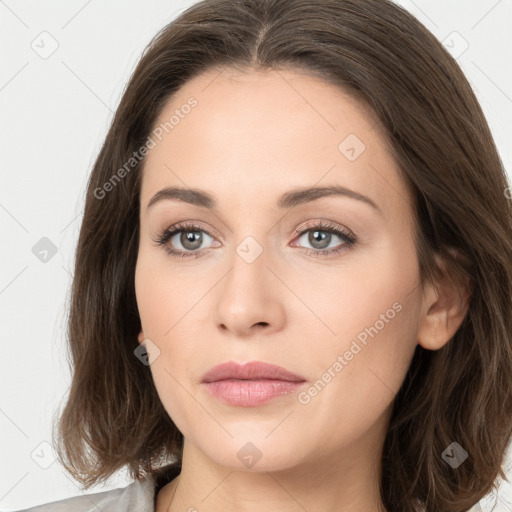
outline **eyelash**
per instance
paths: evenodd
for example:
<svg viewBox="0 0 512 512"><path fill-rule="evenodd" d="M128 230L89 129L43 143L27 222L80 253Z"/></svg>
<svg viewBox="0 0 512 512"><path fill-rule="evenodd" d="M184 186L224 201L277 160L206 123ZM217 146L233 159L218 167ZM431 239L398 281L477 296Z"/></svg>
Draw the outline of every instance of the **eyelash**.
<svg viewBox="0 0 512 512"><path fill-rule="evenodd" d="M357 242L357 238L349 230L345 231L330 223L320 221L307 226L303 229L295 231L294 235L298 238L310 231L316 231L325 232L339 236L343 240L343 244L337 248L328 250L310 249L306 249L306 254L315 257L321 257L334 254L353 248ZM201 256L205 249L198 251L184 251L172 249L167 243L178 233L185 232L202 232L213 238L211 234L200 226L196 224L188 222L183 222L170 227L159 234L153 240L157 245L161 246L172 256L178 258L196 258Z"/></svg>

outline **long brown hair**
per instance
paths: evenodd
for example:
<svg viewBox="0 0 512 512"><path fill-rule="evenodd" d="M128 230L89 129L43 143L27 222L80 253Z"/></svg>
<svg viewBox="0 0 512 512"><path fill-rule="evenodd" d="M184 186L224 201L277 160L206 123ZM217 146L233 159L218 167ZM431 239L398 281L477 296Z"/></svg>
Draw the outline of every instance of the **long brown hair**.
<svg viewBox="0 0 512 512"><path fill-rule="evenodd" d="M466 511L491 490L497 476L506 477L501 467L512 430L512 215L504 170L482 110L460 67L435 37L410 13L387 0L204 0L189 8L159 32L146 49L127 86L89 180L84 215L77 248L68 330L73 375L69 395L54 434L61 464L87 488L126 466L134 479L153 474L162 462L182 458L183 438L161 404L149 368L133 355L141 326L134 290L134 274L138 250L140 182L144 159L133 161L131 156L146 144L162 107L186 81L209 69L227 67L249 70L289 67L312 73L350 93L374 111L413 198L417 223L416 244L422 284L434 281L442 274L433 257L440 257L455 282L469 281L472 292L468 313L456 334L441 350L429 351L417 346L408 374L395 400L382 458L381 496L387 509L394 512L421 510L452 512ZM454 471L440 455L454 441L467 451L468 459Z"/></svg>

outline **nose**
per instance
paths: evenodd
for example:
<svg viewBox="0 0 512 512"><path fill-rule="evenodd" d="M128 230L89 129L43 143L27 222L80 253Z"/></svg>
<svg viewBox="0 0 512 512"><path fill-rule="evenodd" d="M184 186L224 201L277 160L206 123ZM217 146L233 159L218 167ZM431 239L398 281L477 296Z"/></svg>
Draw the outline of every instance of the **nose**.
<svg viewBox="0 0 512 512"><path fill-rule="evenodd" d="M218 327L221 331L228 332L237 337L248 337L255 334L269 334L281 330L285 322L285 311L283 301L286 296L286 290L281 281L276 277L275 272L267 266L268 260L265 250L254 261L235 252L232 261L232 267L220 284L215 310L215 320Z"/></svg>

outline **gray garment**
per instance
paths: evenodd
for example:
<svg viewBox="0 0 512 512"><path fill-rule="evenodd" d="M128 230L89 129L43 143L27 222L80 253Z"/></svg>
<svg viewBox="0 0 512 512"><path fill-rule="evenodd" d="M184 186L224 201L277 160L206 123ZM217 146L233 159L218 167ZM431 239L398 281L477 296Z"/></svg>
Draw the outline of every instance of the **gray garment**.
<svg viewBox="0 0 512 512"><path fill-rule="evenodd" d="M154 502L155 496L156 482L151 478L141 480L137 480L123 488L116 489L102 492L77 496L29 508L17 512L133 512L154 512L155 508Z"/></svg>
<svg viewBox="0 0 512 512"><path fill-rule="evenodd" d="M14 512L155 512L155 496L164 486L178 476L181 471L181 462L174 462L154 470L148 477L136 480L124 487L113 490L76 496Z"/></svg>

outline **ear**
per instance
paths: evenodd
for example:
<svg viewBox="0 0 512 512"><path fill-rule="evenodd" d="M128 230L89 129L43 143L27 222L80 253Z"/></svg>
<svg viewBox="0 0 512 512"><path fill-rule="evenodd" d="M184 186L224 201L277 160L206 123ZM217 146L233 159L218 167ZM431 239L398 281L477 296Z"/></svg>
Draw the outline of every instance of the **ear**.
<svg viewBox="0 0 512 512"><path fill-rule="evenodd" d="M138 342L141 343L142 343L145 338L143 331L141 330L138 335Z"/></svg>
<svg viewBox="0 0 512 512"><path fill-rule="evenodd" d="M450 341L462 323L468 310L471 293L469 280L458 282L448 273L446 265L436 255L436 260L441 272L441 276L436 283L426 285L421 306L421 315L419 319L417 338L418 342L423 348L431 350L438 350Z"/></svg>

